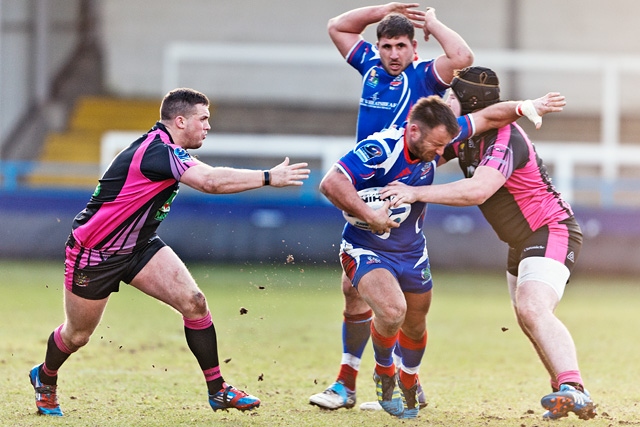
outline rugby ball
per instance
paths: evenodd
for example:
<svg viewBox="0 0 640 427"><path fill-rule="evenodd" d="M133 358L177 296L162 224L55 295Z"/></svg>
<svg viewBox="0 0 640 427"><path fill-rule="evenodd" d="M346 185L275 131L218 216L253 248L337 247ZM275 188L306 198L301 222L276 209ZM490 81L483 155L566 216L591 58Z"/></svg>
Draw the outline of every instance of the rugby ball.
<svg viewBox="0 0 640 427"><path fill-rule="evenodd" d="M367 205L376 210L381 208L384 204L385 200L383 200L380 194L381 187L371 187L358 191L359 196ZM394 221L401 224L409 215L411 211L411 205L407 203L404 203L397 207L391 207L388 211L389 217ZM343 211L343 216L347 222L359 229L366 230L370 230L369 224L362 220L348 213Z"/></svg>

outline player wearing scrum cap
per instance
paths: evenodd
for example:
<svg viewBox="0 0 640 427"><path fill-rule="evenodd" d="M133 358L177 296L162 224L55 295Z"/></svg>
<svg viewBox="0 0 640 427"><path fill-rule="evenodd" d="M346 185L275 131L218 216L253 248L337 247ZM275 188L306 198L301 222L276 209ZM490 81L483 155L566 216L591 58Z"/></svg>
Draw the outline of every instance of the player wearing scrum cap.
<svg viewBox="0 0 640 427"><path fill-rule="evenodd" d="M349 223L344 228L340 256L344 272L354 289L374 313L370 328L376 361L374 376L379 407L398 418L415 418L420 411L418 373L427 342L426 316L430 308L432 283L426 241L422 233L426 204L412 202L409 216L400 225L389 218L385 208L374 210L361 200L356 191L368 188L384 186L397 180L412 186L429 186L432 182L437 161L453 138L464 139L492 127L500 127L517 118L515 110L525 104L538 114L562 110L564 98L557 94L549 94L543 98L522 103L511 101L492 106L479 113L456 118L450 107L436 95L420 99L410 112L409 121L398 128L387 129L369 136L341 158L322 180L320 190L337 207L369 224L371 231L360 229ZM504 118L501 124L487 119L485 114L491 112L488 116L500 116Z"/></svg>
<svg viewBox="0 0 640 427"><path fill-rule="evenodd" d="M549 419L562 418L573 412L582 420L596 417L595 407L584 385L578 365L576 350L571 334L554 313L573 269L582 244L582 233L569 204L563 200L552 184L545 166L525 132L517 124L513 123L451 144L445 149L440 164L457 157L465 179L445 184L420 187L411 187L395 181L380 192L383 197L395 197L392 204L421 202L460 206L477 205L500 239L508 244L507 277L508 287L518 323L533 345L550 376L552 393L542 397L541 404L547 410L542 417ZM449 105L458 115L480 110L500 101L499 79L491 69L480 67L471 67L460 71L451 84L452 92L448 100ZM517 108L518 114L523 114L521 103Z"/></svg>
<svg viewBox="0 0 640 427"><path fill-rule="evenodd" d="M381 130L401 126L406 119L412 106L421 98L431 95L443 96L453 78L455 70L470 66L473 61L473 53L462 37L437 18L435 9L430 6L420 11L418 3L389 2L385 4L355 8L328 20L328 32L332 41L342 56L363 77L356 130L356 141L360 141ZM362 355L370 336L372 310L363 300L344 274L341 283L345 302L344 306L342 332L342 355L337 379L324 390L311 396L310 403L326 409L352 408L356 402L356 380L360 367ZM429 59L418 58L415 30L421 30L424 42L436 41L444 52L436 58ZM363 33L368 26L376 24L376 43L371 43L363 38ZM532 103L523 103L526 117L540 119ZM363 409L380 409L379 405L366 402L359 406ZM420 405L425 406L427 402L418 383ZM516 119L515 112L511 109L509 121ZM473 130L473 121L469 119L468 126ZM505 115L499 115L494 119L503 119Z"/></svg>

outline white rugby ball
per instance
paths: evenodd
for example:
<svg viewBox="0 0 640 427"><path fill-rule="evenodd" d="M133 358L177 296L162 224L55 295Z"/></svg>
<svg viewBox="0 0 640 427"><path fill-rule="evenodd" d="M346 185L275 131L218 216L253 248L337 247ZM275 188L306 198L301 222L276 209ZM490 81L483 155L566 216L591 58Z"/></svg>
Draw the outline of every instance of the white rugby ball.
<svg viewBox="0 0 640 427"><path fill-rule="evenodd" d="M371 187L358 191L358 194L365 203L375 210L380 209L385 203L380 194L381 187ZM407 203L404 203L397 207L391 207L388 211L389 217L394 221L401 224L409 215L411 211L411 205ZM369 224L362 220L348 213L343 211L343 216L347 222L356 227L363 230L370 230Z"/></svg>

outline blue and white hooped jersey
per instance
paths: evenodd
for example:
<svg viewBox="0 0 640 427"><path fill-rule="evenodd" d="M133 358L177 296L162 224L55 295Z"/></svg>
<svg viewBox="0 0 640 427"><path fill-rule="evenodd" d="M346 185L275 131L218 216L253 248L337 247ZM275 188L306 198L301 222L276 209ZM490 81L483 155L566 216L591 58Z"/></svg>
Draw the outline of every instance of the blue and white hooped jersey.
<svg viewBox="0 0 640 427"><path fill-rule="evenodd" d="M426 162L416 159L412 159L405 143L405 127L387 129L374 134L368 138L358 143L353 150L344 155L335 165L347 176L358 191L369 187L383 187L393 181L399 181L412 186L431 185L435 176L436 161ZM360 230L347 222L343 231L343 238L349 242L375 250L394 252L408 251L417 249L425 245L425 240L422 230L426 208L426 203L417 202L412 204L410 213L406 220L389 233L382 235L377 235L367 230Z"/></svg>
<svg viewBox="0 0 640 427"><path fill-rule="evenodd" d="M434 60L427 60L415 59L399 76L391 76L383 69L377 47L362 39L351 49L346 58L348 63L362 74L362 89L358 117L356 140L360 141L381 130L393 127L398 127L407 120L410 109L420 98L432 95L444 96L445 92L449 86L437 75Z"/></svg>

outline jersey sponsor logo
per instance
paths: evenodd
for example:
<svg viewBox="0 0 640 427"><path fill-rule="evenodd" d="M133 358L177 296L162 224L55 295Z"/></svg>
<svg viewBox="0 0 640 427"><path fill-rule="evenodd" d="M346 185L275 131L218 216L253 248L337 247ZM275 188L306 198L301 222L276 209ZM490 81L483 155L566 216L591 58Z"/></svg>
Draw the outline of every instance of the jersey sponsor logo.
<svg viewBox="0 0 640 427"><path fill-rule="evenodd" d="M369 108L389 110L394 110L398 106L398 102L380 101L377 100L377 95L376 93L372 99L367 99L361 98L361 106L367 107Z"/></svg>
<svg viewBox="0 0 640 427"><path fill-rule="evenodd" d="M567 259L573 263L575 263L575 255L574 251L572 251L567 255Z"/></svg>
<svg viewBox="0 0 640 427"><path fill-rule="evenodd" d="M158 221L163 221L169 213L171 205L178 193L178 191L176 188L169 198L163 205L156 213L154 219Z"/></svg>
<svg viewBox="0 0 640 427"><path fill-rule="evenodd" d="M375 68L372 68L368 76L366 81L366 85L370 87L375 87L377 86L379 82L379 78L377 72Z"/></svg>
<svg viewBox="0 0 640 427"><path fill-rule="evenodd" d="M361 161L366 162L371 159L382 156L383 153L381 148L375 144L366 144L356 150L355 153Z"/></svg>
<svg viewBox="0 0 640 427"><path fill-rule="evenodd" d="M181 147L176 147L174 150L174 154L180 161L184 163L185 162L191 160L191 157L187 151Z"/></svg>

